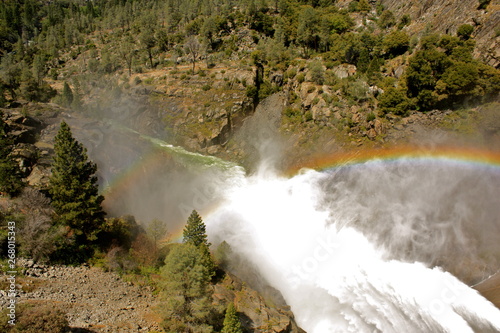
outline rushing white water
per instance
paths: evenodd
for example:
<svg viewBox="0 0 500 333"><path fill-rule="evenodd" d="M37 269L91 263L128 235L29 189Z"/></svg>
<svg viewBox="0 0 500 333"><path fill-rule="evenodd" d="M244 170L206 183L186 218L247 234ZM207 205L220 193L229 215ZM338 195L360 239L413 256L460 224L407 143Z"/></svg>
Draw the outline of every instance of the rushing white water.
<svg viewBox="0 0 500 333"><path fill-rule="evenodd" d="M339 173L324 173L308 170L292 178L282 178L268 171L247 178L238 172L232 186L225 190L223 202L205 218L209 235L213 243L225 240L233 250L248 259L258 270L267 283L280 291L294 313L298 324L309 333L344 332L500 332L500 311L475 291L441 268L429 268L433 252L441 254L453 244L452 249L468 246L466 220L470 213L464 205L475 205L483 199L475 192L481 192L485 197L498 194L491 182L499 179L468 179L470 170L459 168L444 169L431 175L429 168L421 170L413 166L383 167ZM459 191L472 194L453 195L446 189L455 188L458 180L467 185ZM483 201L482 209L496 209L483 217L498 216L498 208L493 203L489 204ZM418 262L418 252L425 252L429 262ZM455 202L446 213L440 205L449 206L449 201ZM459 227L449 227L454 221ZM452 260L460 261L462 257L458 256ZM433 208L440 212L433 215ZM480 216L476 223L483 223Z"/></svg>

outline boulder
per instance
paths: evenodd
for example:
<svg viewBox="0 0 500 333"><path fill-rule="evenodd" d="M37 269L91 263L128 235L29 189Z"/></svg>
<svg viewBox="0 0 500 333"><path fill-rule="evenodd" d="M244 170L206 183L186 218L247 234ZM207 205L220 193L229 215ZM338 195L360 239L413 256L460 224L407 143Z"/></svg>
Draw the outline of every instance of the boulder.
<svg viewBox="0 0 500 333"><path fill-rule="evenodd" d="M30 174L29 175L26 179L29 185L39 190L44 190L48 189L49 183L49 179L51 175L50 169L48 168L43 167L39 165L35 165L32 169Z"/></svg>
<svg viewBox="0 0 500 333"><path fill-rule="evenodd" d="M29 175L33 166L37 161L38 153L37 149L34 145L25 143L19 143L13 148L12 155L19 165L23 178Z"/></svg>

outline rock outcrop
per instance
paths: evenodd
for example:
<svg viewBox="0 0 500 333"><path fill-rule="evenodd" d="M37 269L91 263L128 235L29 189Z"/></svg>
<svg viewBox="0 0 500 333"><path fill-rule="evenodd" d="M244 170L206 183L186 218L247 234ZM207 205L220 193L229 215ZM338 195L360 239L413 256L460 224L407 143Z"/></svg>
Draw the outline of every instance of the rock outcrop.
<svg viewBox="0 0 500 333"><path fill-rule="evenodd" d="M228 274L222 283L216 285L214 289L214 294L215 302L224 306L229 302L234 302L236 308L239 314L240 320L245 328L246 332L257 333L305 333L296 323L292 313L289 308L280 307L273 304L270 305L260 294L250 288L244 283L234 276Z"/></svg>
<svg viewBox="0 0 500 333"><path fill-rule="evenodd" d="M40 138L47 127L52 121L55 121L60 109L57 105L44 105L50 111L44 112L40 110L41 104L26 103L19 108L11 109L3 109L4 115L4 120L7 126L7 133L14 144L12 155L19 165L22 175L26 180L28 184L38 189L43 190L47 188L50 171L51 158L53 151L53 143L47 142L43 142ZM30 114L40 114L40 116L35 116Z"/></svg>

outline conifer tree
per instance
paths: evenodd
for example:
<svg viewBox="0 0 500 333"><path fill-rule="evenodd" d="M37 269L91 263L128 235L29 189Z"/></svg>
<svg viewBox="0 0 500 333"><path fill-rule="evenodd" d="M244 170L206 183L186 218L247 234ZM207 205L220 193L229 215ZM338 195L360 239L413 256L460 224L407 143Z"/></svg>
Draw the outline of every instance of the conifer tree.
<svg viewBox="0 0 500 333"><path fill-rule="evenodd" d="M200 216L194 209L188 219L186 226L183 231L183 238L185 243L190 243L197 247L198 247L202 244L206 245L208 248L211 244L207 241L206 227Z"/></svg>
<svg viewBox="0 0 500 333"><path fill-rule="evenodd" d="M211 244L207 241L206 227L202 219L199 215L195 209L191 214L188 219L187 224L183 231L183 235L184 243L191 244L198 248L202 255L202 259L203 265L208 269L208 273L212 278L215 274L215 264L211 256L209 248Z"/></svg>
<svg viewBox="0 0 500 333"><path fill-rule="evenodd" d="M62 98L63 105L67 107L70 107L73 101L74 97L73 92L71 88L67 82L64 83Z"/></svg>
<svg viewBox="0 0 500 333"><path fill-rule="evenodd" d="M228 305L225 316L221 333L243 333L240 320L239 319L234 305L232 301Z"/></svg>
<svg viewBox="0 0 500 333"><path fill-rule="evenodd" d="M74 246L89 255L90 245L95 242L104 222L104 212L101 206L104 197L98 193L97 178L95 174L97 170L97 165L88 160L86 149L73 137L69 126L63 121L55 138L55 143L54 147L55 153L49 190L56 215L56 223L69 228L68 234L73 234ZM79 253L79 257L85 254Z"/></svg>
<svg viewBox="0 0 500 333"><path fill-rule="evenodd" d="M4 192L8 194L13 196L19 194L23 186L19 166L14 159L10 156L11 150L11 141L7 136L6 130L6 126L3 120L3 114L0 110L0 192Z"/></svg>
<svg viewBox="0 0 500 333"><path fill-rule="evenodd" d="M163 328L168 332L212 332L212 326L210 324L214 309L212 303L212 290L209 286L211 277L207 268L204 262L204 257L199 248L190 243L179 244L170 251L165 260L165 265L161 268L162 282L162 291L161 295L162 303L162 311L164 319L162 323Z"/></svg>

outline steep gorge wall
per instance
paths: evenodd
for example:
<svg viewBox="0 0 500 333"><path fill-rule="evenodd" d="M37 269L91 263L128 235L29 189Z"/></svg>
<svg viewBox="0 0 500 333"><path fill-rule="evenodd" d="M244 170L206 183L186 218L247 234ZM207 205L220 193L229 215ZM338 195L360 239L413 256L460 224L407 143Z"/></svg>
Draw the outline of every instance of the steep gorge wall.
<svg viewBox="0 0 500 333"><path fill-rule="evenodd" d="M479 0L427 0L411 1L389 0L382 0L385 9L390 10L399 18L406 14L410 15L411 19L411 25L407 28L410 35L421 34L429 30L433 32L455 34L459 26L463 24L470 24L476 28L473 35L476 41L476 49L475 56L482 59L488 64L495 67L500 67L500 38L497 34L500 28L500 0L492 0L485 10L478 8L479 4Z"/></svg>
<svg viewBox="0 0 500 333"><path fill-rule="evenodd" d="M479 0L410 0L406 1L396 0L380 0L385 9L393 12L398 20L406 14L411 16L411 24L404 28L411 36L419 36L427 32L455 34L459 26L463 24L469 24L475 27L473 35L476 41L475 57L496 68L500 68L500 34L500 15L500 0L491 0L486 9L478 9L479 5ZM352 0L338 0L337 5L342 8L347 8L349 4ZM372 5L373 11L375 11L377 0L368 0Z"/></svg>

